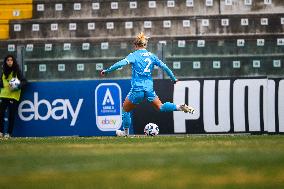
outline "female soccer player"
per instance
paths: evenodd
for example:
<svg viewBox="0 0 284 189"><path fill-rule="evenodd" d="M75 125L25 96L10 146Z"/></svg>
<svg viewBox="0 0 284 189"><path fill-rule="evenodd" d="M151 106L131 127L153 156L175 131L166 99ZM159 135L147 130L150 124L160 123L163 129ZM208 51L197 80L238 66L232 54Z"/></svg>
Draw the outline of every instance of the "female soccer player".
<svg viewBox="0 0 284 189"><path fill-rule="evenodd" d="M145 97L156 109L162 112L179 111L183 111L186 113L193 113L194 109L186 105L187 104L178 105L168 102L163 104L158 97L155 92L153 88L153 80L151 75L155 65L159 67L168 74L172 81L175 83L178 81L175 77L171 70L160 60L159 60L157 56L146 50L147 44L149 38L142 32L135 37L134 44L135 51L131 53L125 58L117 62L106 70L102 70L101 73L102 76L128 64L132 64L132 78L131 85L132 87L125 100L123 104L122 121L122 125L125 131L117 130L116 132L117 136L129 136L129 127L131 124L131 119L130 112L140 103L141 103Z"/></svg>
<svg viewBox="0 0 284 189"><path fill-rule="evenodd" d="M9 109L8 122L8 131L5 135L6 139L13 135L12 134L14 126L14 121L17 111L22 88L26 85L26 80L23 76L15 58L11 55L9 55L5 57L2 68L2 72L0 80L0 90L1 88L0 97L0 137L3 137L4 129L4 117L6 109ZM17 89L12 89L9 84L9 81L13 78L18 78L19 81L20 79L20 84Z"/></svg>

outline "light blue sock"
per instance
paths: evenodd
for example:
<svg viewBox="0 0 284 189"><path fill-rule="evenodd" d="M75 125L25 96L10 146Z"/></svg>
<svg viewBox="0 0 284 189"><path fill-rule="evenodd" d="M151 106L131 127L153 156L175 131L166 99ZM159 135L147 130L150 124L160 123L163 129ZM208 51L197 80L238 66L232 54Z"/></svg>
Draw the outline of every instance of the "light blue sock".
<svg viewBox="0 0 284 189"><path fill-rule="evenodd" d="M177 106L175 104L168 102L165 103L161 105L163 106L160 107L160 111L163 112L168 112L177 111Z"/></svg>
<svg viewBox="0 0 284 189"><path fill-rule="evenodd" d="M124 129L127 128L129 128L131 124L131 117L130 112L127 112L123 111L122 114L122 125Z"/></svg>

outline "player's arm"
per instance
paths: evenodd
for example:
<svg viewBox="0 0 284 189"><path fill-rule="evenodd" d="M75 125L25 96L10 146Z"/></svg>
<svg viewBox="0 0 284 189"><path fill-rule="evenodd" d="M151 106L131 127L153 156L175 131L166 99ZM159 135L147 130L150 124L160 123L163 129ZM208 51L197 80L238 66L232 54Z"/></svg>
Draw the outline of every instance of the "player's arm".
<svg viewBox="0 0 284 189"><path fill-rule="evenodd" d="M173 72L169 69L167 65L161 61L162 60L157 59L158 63L158 65L163 71L167 73L167 74L171 79L175 84L177 81L178 81L176 77L174 76Z"/></svg>
<svg viewBox="0 0 284 189"><path fill-rule="evenodd" d="M101 75L104 76L104 75L113 71L130 63L129 62L126 58L123 59L117 62L110 67L108 69L104 70L101 71Z"/></svg>

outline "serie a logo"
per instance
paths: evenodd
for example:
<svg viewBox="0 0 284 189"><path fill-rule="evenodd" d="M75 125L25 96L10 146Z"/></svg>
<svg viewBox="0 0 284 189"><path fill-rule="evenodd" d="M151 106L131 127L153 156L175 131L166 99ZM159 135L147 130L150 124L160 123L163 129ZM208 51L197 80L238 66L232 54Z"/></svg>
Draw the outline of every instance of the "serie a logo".
<svg viewBox="0 0 284 189"><path fill-rule="evenodd" d="M103 83L99 85L98 85L95 91L95 102L96 120L96 124L98 128L102 131L114 131L120 128L122 123L121 116L121 111L122 113L121 106L121 89L119 85L115 83Z"/></svg>

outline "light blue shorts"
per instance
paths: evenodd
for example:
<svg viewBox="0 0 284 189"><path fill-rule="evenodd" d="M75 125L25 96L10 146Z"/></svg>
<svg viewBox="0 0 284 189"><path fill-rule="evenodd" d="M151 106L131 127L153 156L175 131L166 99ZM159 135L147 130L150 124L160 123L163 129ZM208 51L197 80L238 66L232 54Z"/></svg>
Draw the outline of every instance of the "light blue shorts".
<svg viewBox="0 0 284 189"><path fill-rule="evenodd" d="M154 90L150 90L152 91L130 91L127 96L128 99L134 104L138 104L142 102L145 98L150 102L154 101L157 96Z"/></svg>

